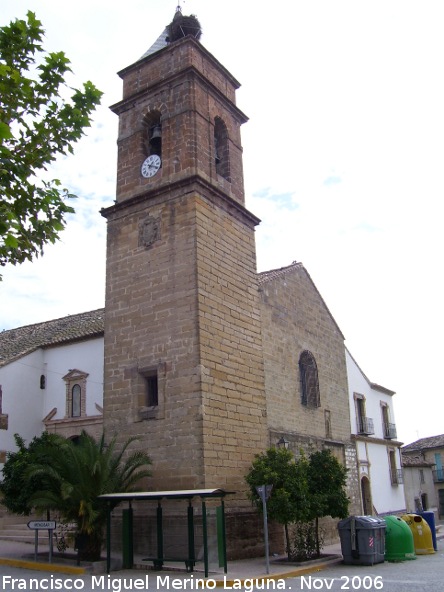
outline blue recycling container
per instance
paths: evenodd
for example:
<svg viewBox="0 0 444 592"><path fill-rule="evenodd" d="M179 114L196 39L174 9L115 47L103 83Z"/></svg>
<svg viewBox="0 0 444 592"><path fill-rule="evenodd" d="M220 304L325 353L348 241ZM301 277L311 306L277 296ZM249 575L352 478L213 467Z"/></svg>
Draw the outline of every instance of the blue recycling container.
<svg viewBox="0 0 444 592"><path fill-rule="evenodd" d="M434 512L430 511L424 511L419 513L419 514L428 524L430 528L432 536L432 539L434 550L437 551L437 539L436 535L435 518Z"/></svg>

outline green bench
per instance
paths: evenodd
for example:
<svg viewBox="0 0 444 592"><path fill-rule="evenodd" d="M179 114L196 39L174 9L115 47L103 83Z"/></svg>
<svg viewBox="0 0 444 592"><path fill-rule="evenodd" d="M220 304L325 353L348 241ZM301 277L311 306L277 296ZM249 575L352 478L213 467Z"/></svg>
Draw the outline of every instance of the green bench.
<svg viewBox="0 0 444 592"><path fill-rule="evenodd" d="M143 559L143 561L149 561L153 563L155 569L162 570L164 563L173 562L185 562L186 572L191 572L194 571L195 561L189 558L185 558L165 557L161 558L157 557L148 557Z"/></svg>

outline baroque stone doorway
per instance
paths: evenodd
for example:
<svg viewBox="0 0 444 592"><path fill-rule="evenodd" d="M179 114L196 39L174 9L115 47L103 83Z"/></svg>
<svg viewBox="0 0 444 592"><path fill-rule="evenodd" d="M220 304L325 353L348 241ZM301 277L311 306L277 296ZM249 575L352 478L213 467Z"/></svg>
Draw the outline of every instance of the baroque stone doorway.
<svg viewBox="0 0 444 592"><path fill-rule="evenodd" d="M370 482L367 476L363 476L361 479L361 495L362 503L363 515L372 515L372 502Z"/></svg>

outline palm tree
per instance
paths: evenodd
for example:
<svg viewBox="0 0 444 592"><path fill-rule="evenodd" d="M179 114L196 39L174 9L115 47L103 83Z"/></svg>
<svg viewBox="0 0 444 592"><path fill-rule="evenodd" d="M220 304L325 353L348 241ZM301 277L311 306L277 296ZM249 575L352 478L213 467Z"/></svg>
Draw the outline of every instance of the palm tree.
<svg viewBox="0 0 444 592"><path fill-rule="evenodd" d="M43 488L32 495L31 504L38 510L57 510L65 522L77 524L77 535L81 537L83 544L79 551L81 559L93 561L100 558L106 520L106 504L97 497L107 493L136 491L136 486L142 478L150 476L152 472L147 468L151 463L149 456L142 451L127 452L128 448L136 438L129 438L118 451L115 436L107 446L104 435L98 440L84 431L76 441L64 439L59 446L50 446L46 451L47 464L32 464L28 471L28 478L38 475L43 479Z"/></svg>

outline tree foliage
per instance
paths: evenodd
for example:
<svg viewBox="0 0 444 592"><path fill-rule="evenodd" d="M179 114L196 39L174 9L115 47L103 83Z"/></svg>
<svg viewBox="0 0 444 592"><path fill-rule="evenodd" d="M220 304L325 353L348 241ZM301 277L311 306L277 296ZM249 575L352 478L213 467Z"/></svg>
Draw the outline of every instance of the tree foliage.
<svg viewBox="0 0 444 592"><path fill-rule="evenodd" d="M257 507L262 511L262 502L256 490L257 485L273 485L272 493L267 503L267 510L269 517L284 526L288 553L290 548L288 525L297 521L302 522L307 519L308 490L307 469L307 463L305 459L296 463L292 452L286 449L272 447L260 455L256 455L249 472L245 478L250 488L250 498Z"/></svg>
<svg viewBox="0 0 444 592"><path fill-rule="evenodd" d="M1 489L5 495L4 504L14 512L6 492L16 490L21 484L25 488L27 500L26 508L41 511L57 511L65 523L75 523L77 534L88 542L81 551L81 558L91 560L99 560L103 540L106 521L106 504L97 497L105 493L135 491L140 480L151 474L149 468L151 461L146 453L138 451L130 453L127 449L135 439L131 437L119 448L114 437L108 445L103 435L98 441L84 431L78 440L74 441L60 437L55 441L52 436L46 434L34 439L32 449L26 450L22 441L23 447L26 457L21 464L19 481L14 470L18 464L7 466L18 453L10 454L5 464L4 479Z"/></svg>
<svg viewBox="0 0 444 592"><path fill-rule="evenodd" d="M333 455L329 449L324 449L310 454L309 462L308 481L310 493L310 505L312 518L328 516L335 518L344 518L347 516L349 501L345 490L347 474L347 470Z"/></svg>
<svg viewBox="0 0 444 592"><path fill-rule="evenodd" d="M7 459L3 467L3 480L0 484L0 492L2 495L1 503L11 512L17 514L26 516L30 514L33 508L31 501L31 497L35 491L41 489L44 485L43 479L37 475L30 478L27 473L31 464L35 463L44 464L48 461L48 450L52 447L57 447L64 441L60 436L44 432L41 436L33 438L27 447L24 439L17 434L14 435L16 445L19 450L7 454Z"/></svg>
<svg viewBox="0 0 444 592"><path fill-rule="evenodd" d="M250 498L261 511L262 503L255 487L262 485L274 485L267 505L268 516L285 527L287 551L290 558L291 548L288 528L290 524L306 524L313 521L315 526L305 529L311 536L314 531L317 555L320 554L319 518L326 516L342 518L347 515L349 501L345 493L346 470L327 449L312 453L308 458L301 452L297 461L290 450L272 447L262 454L256 456L245 479L250 488Z"/></svg>
<svg viewBox="0 0 444 592"><path fill-rule="evenodd" d="M310 493L310 519L315 521L315 534L317 557L320 553L321 545L319 527L319 518L327 516L334 518L345 518L348 512L349 502L345 489L346 485L347 470L333 455L329 449L324 449L310 454L308 473L308 486Z"/></svg>
<svg viewBox="0 0 444 592"><path fill-rule="evenodd" d="M66 189L62 189L59 179L44 180L41 175L58 156L73 152L73 144L79 140L91 121L91 114L100 102L101 92L89 81L83 84L83 89L70 89L65 82L65 77L70 71L69 61L63 52L45 53L41 45L44 33L41 22L29 10L26 20L15 20L0 30L0 265L21 263L42 254L44 245L55 242L65 226L67 214L75 212L65 199L72 196Z"/></svg>

